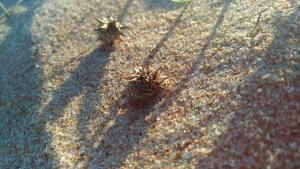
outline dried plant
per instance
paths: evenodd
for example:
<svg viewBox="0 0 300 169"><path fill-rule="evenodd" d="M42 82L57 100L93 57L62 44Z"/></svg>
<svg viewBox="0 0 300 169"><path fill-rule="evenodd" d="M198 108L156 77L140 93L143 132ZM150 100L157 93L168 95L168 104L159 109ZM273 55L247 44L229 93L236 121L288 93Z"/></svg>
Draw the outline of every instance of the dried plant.
<svg viewBox="0 0 300 169"><path fill-rule="evenodd" d="M98 29L96 29L99 35L99 40L102 40L105 44L110 45L114 45L115 41L120 40L120 36L122 35L123 36L125 35L121 32L121 28L124 26L117 21L112 18L109 19L105 18L102 19L96 18L97 21L99 21L100 25Z"/></svg>
<svg viewBox="0 0 300 169"><path fill-rule="evenodd" d="M149 66L139 66L134 68L134 74L125 77L126 80L130 80L131 81L133 85L131 88L131 94L135 94L139 97L150 96L152 96L158 93L162 89L166 87L166 85L165 81L168 77L163 75L159 72L160 68L156 70Z"/></svg>

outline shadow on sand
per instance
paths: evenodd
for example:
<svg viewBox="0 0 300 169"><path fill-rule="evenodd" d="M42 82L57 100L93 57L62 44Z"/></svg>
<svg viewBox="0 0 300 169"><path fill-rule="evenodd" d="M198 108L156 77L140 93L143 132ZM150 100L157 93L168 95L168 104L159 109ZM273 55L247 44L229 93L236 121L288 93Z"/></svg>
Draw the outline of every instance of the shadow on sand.
<svg viewBox="0 0 300 169"><path fill-rule="evenodd" d="M39 106L40 94L40 73L38 52L33 47L35 43L32 37L31 31L31 27L36 10L43 4L43 0L27 0L20 4L18 4L26 9L24 12L18 13L18 10L5 19L1 24L8 26L10 30L6 35L0 45L0 117L1 121L0 128L0 168L50 168L51 162L48 157L48 154L44 152L46 142L48 142L44 128L40 128L37 121L37 107ZM11 4L13 1L6 0L3 4ZM38 161L35 159L41 159Z"/></svg>
<svg viewBox="0 0 300 169"><path fill-rule="evenodd" d="M162 9L172 10L177 9L185 5L182 3L176 3L169 0L170 1L154 0L143 0L145 4L146 7L151 10Z"/></svg>
<svg viewBox="0 0 300 169"><path fill-rule="evenodd" d="M193 69L187 73L186 78L175 84L175 91L173 91L171 97L169 92L152 98L148 98L142 102L141 101L137 101L133 98L128 97L128 90L131 89L127 86L123 92L122 96L115 102L111 108L111 113L114 117L115 121L113 125L104 134L103 140L101 142L92 152L93 159L86 165L91 168L98 166L98 167L111 168L120 168L128 154L134 151L139 151L134 148L138 145L140 140L144 139L145 132L150 125L147 123L147 118L154 108L159 110L159 112L165 112L172 103L186 86L185 85L191 78L190 74L193 74L196 70L197 65L201 63L201 57L210 44L216 32L216 31L223 21L224 15L227 11L231 1L224 1L223 7L216 23L213 28L205 45L199 52L199 59L193 65ZM186 4L182 11L170 26L167 32L153 49L148 56L143 62L144 65L151 65L152 60L166 41L170 38L181 19L189 4ZM150 116L152 122L156 120L157 114ZM155 106L160 102L161 102L159 108ZM164 99L167 93L169 99ZM102 132L98 132L100 136ZM117 114L121 112L121 115Z"/></svg>
<svg viewBox="0 0 300 169"><path fill-rule="evenodd" d="M163 104L164 106L159 107L159 112L165 112L172 104L172 102L177 100L178 96L180 96L181 92L188 87L188 84L193 77L200 74L198 72L198 68L201 63L205 53L207 49L209 49L211 43L218 29L222 23L224 19L224 17L232 1L230 0L224 0L222 8L220 13L215 24L214 24L205 44L203 46L197 53L197 60L193 62L192 66L191 67L188 71L184 73L184 78L179 81L173 85L173 87L172 96L168 99L164 100ZM200 88L205 88L206 86L205 85ZM151 58L151 55L148 57Z"/></svg>
<svg viewBox="0 0 300 169"><path fill-rule="evenodd" d="M53 95L53 99L46 105L43 111L46 115L45 116L46 121L51 123L60 117L61 113L66 106L77 96L84 94L82 101L83 103L90 102L94 103L98 99L97 96L100 81L103 77L104 72L105 70L105 66L111 53L113 50L109 49L108 50L106 46L102 46L96 49L86 56L81 60L79 65L69 78L55 91ZM79 116L77 120L78 120L78 130L85 126L86 122L85 120L88 120L88 118L93 111L89 112L85 112L81 111ZM83 115L86 118L82 119Z"/></svg>
<svg viewBox="0 0 300 169"><path fill-rule="evenodd" d="M163 90L156 94L151 96L140 98L133 97L132 95L136 95L139 93L132 93L132 87L134 82L130 82L125 88L121 96L112 106L110 112L114 119L114 124L105 133L99 145L92 151L93 160L88 163L88 168L95 168L99 167L108 168L119 168L129 153L133 151L135 146L145 135L145 131L149 126L147 123L146 118L149 114L154 108L157 103L166 95L166 91ZM97 132L100 136L101 131Z"/></svg>
<svg viewBox="0 0 300 169"><path fill-rule="evenodd" d="M102 166L108 168L120 167L130 152L134 151L134 147L144 137L146 129L150 126L146 123L146 118L155 107L158 102L160 102L164 95L159 95L147 98L143 100L137 100L129 96L128 91L131 85L129 84L122 93L120 98L115 101L111 107L110 112L111 117L114 119L114 124L106 130L101 128L96 133L94 139L87 139L82 132L83 143L82 147L98 141L101 135L104 137L96 148L82 152L83 156L88 155L94 157L84 166L87 168L98 168ZM78 118L78 131L85 131L90 117L94 114L96 105L99 100L99 81L102 79L105 65L110 54L110 52L100 49L96 49L83 59L78 67L70 77L54 93L54 97L46 107L45 111L50 113L47 121L52 121L58 118L61 112L74 97L84 92L84 96L81 107L82 109ZM170 26L168 32L163 36L161 40L151 52L148 58L142 63L146 65L149 64L159 50L172 34L180 21L187 8L187 4L180 14ZM199 53L199 60L193 65L196 70L197 65L201 63L201 54L205 52L218 28L221 24L228 7L230 1L225 1L221 14L212 30L206 45L202 49ZM190 76L195 70L187 73L187 78L175 84L175 89L174 94L171 99L163 100L163 106L160 107L160 112L164 112L170 105L170 100L175 99L186 86L184 85L189 81ZM123 20L128 9L133 0L128 0L125 4L125 6L118 19ZM84 107L89 107L89 112L84 111ZM78 161L74 168L78 166L80 161Z"/></svg>
<svg viewBox="0 0 300 169"><path fill-rule="evenodd" d="M166 97L170 92L166 90L161 91L159 94L149 97L145 97L141 100L131 96L136 94L131 93L131 88L132 84L130 82L125 88L122 93L120 98L115 101L112 105L110 111L110 115L114 119L114 123L107 131L103 133L104 129L103 128L99 129L96 133L96 138L89 140L90 142L94 142L103 134L103 138L97 147L93 149L90 155L93 157L88 163L86 167L89 168L120 168L125 159L131 152L135 150L135 144L136 146L143 137L144 139L145 132L149 126L147 119L149 115L154 109L157 103ZM188 6L187 3L180 13L170 26L167 32L158 43L148 56L143 62L144 65L148 65L155 56L159 50L172 34L179 23ZM155 121L155 116L151 117L150 115L149 121Z"/></svg>
<svg viewBox="0 0 300 169"><path fill-rule="evenodd" d="M61 116L61 113L72 100L79 95L83 95L80 107L80 113L76 118L78 124L77 126L77 130L80 135L78 136L82 141L80 147L85 147L85 145L97 140L88 140L85 136L85 131L88 126L89 118L96 112L95 108L98 103L101 99L99 95L101 91L100 81L103 77L105 73L105 66L110 56L114 49L104 45L96 49L86 56L81 58L80 63L68 79L59 86L57 90L53 92L53 97L47 105L42 110L44 114L42 118L45 122L49 123L53 122ZM118 19L122 21L126 15L131 4L133 0L127 0L123 9L122 9ZM80 153L81 156L87 155L89 151L85 150L85 151ZM78 160L74 167L74 168L78 167L80 160ZM58 164L59 162L54 158L53 164ZM48 140L51 142L51 136ZM90 108L86 111L86 107Z"/></svg>
<svg viewBox="0 0 300 169"><path fill-rule="evenodd" d="M299 129L300 123L299 119L300 79L299 73L300 69L299 64L292 64L300 53L298 48L293 44L299 44L300 34L300 24L296 22L300 20L299 5L289 17L278 17L278 24L275 28L273 33L276 37L270 45L262 51L257 52L254 50L248 55L250 61L254 61L257 58L262 58L260 65L257 69L246 78L244 83L240 85L237 91L232 91L234 96L240 95L237 108L235 113L228 123L226 131L216 138L213 144L215 148L207 155L199 158L196 168L264 168L268 167L273 168L298 168L300 164L298 159L299 153L295 145L300 145L300 134ZM284 80L276 76L269 76L273 78L261 78L267 74L276 74L283 70L290 70L290 74L286 72L282 74ZM215 121L217 115L212 116L210 123Z"/></svg>

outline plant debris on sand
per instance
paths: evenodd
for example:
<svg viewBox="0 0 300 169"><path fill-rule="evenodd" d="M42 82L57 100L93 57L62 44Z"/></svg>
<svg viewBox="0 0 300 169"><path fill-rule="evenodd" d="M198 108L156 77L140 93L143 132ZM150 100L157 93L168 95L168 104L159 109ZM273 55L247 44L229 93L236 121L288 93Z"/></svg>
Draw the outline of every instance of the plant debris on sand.
<svg viewBox="0 0 300 169"><path fill-rule="evenodd" d="M106 18L101 18L103 19L96 18L97 21L99 21L100 25L98 29L94 30L98 32L99 38L99 40L103 41L104 43L108 45L112 45L117 41L121 40L120 37L121 35L125 36L124 35L121 31L121 28L124 26L121 24L116 20L115 21L112 17L108 19Z"/></svg>
<svg viewBox="0 0 300 169"><path fill-rule="evenodd" d="M136 95L133 97L140 97L142 98L146 96L152 96L156 94L167 86L167 84L163 82L169 77L163 75L159 72L160 68L156 70L150 66L146 65L148 66L139 66L134 68L135 73L131 75L125 77L125 79L132 81L131 89L131 93L133 93Z"/></svg>

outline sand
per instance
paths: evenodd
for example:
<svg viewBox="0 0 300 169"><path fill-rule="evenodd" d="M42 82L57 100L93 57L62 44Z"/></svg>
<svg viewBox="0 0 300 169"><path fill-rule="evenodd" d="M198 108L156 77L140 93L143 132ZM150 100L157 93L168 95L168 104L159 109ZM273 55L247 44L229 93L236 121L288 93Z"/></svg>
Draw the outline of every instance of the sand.
<svg viewBox="0 0 300 169"><path fill-rule="evenodd" d="M300 70L300 3L296 0L234 0L195 0L188 5L176 4L166 0L71 0L67 1L55 0L35 1L29 0L19 5L15 13L0 24L0 113L0 168L171 168L300 168L300 162ZM133 74L133 67L147 64L159 69L169 77L170 86L168 91L138 105L132 104L133 99L128 94L129 82L122 77ZM94 17L111 17L121 20L128 28L123 30L125 35L113 51L97 40L97 35L94 31L98 24Z"/></svg>

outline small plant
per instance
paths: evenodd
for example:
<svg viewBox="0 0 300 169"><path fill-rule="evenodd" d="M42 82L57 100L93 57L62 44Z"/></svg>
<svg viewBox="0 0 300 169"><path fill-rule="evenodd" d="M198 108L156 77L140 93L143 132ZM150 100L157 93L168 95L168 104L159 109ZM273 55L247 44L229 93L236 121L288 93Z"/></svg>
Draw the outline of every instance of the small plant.
<svg viewBox="0 0 300 169"><path fill-rule="evenodd" d="M123 36L125 35L121 32L121 28L124 27L118 21L111 18L109 20L106 18L101 19L97 18L96 19L98 22L99 20L100 25L98 29L96 29L99 35L99 40L102 40L106 45L110 45L110 46L114 45L115 41L121 40L120 39L121 34Z"/></svg>
<svg viewBox="0 0 300 169"><path fill-rule="evenodd" d="M134 69L134 74L125 77L126 80L129 80L134 83L132 83L131 89L130 93L136 95L136 97L147 97L156 95L160 91L164 88L164 84L165 80L169 77L163 75L159 72L160 68L156 70L149 66L139 66L135 68Z"/></svg>

